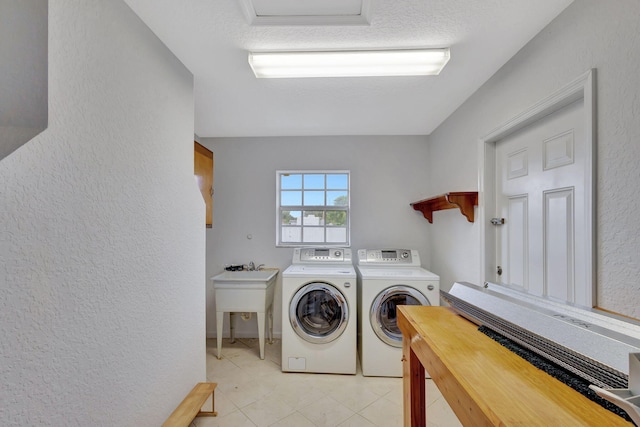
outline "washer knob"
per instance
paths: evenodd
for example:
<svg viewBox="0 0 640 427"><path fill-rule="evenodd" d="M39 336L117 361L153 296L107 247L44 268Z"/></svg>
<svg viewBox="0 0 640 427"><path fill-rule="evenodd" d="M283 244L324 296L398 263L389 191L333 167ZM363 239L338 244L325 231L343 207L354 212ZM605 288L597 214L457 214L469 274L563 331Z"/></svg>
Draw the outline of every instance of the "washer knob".
<svg viewBox="0 0 640 427"><path fill-rule="evenodd" d="M409 257L409 252L405 251L404 250L401 254L401 258L406 259Z"/></svg>
<svg viewBox="0 0 640 427"><path fill-rule="evenodd" d="M342 252L338 250L337 249L334 253L335 258L336 257L340 257L342 254Z"/></svg>

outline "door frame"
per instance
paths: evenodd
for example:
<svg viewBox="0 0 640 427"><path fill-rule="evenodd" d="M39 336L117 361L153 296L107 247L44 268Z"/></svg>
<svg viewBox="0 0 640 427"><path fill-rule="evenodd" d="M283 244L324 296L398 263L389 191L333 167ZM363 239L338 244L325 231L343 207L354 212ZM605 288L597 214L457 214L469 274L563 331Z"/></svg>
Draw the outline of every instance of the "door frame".
<svg viewBox="0 0 640 427"><path fill-rule="evenodd" d="M590 307L596 305L596 231L595 225L596 205L596 190L595 186L596 168L596 77L596 69L590 69L574 80L496 128L478 140L479 172L479 192L478 219L480 226L480 284L496 280L488 277L495 277L491 271L496 268L496 234L490 220L494 215L496 199L495 194L496 173L495 150L496 143L509 135L578 100L583 99L585 119L584 123L586 156L585 163L585 240L587 244L587 269L585 273L587 289L592 291L584 297Z"/></svg>

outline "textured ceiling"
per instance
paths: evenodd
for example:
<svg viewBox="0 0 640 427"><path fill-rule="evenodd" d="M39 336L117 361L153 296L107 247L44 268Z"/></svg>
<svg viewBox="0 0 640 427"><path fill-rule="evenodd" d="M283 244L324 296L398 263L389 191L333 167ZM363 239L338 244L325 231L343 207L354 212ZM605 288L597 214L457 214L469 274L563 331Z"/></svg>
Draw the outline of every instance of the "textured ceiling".
<svg viewBox="0 0 640 427"><path fill-rule="evenodd" d="M428 135L523 46L574 0L371 0L370 25L350 26L267 26L249 25L240 0L124 0L195 75L195 133L202 137L234 136L359 135ZM439 76L289 79L256 79L247 62L247 50L354 49L396 48L451 47L451 60Z"/></svg>

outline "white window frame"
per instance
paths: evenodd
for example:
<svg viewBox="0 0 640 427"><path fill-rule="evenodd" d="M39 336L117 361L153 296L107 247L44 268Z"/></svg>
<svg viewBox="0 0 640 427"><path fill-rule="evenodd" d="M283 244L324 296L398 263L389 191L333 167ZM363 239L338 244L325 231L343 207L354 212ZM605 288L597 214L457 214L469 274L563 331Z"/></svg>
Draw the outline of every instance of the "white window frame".
<svg viewBox="0 0 640 427"><path fill-rule="evenodd" d="M350 189L351 181L349 170L276 170L276 247L303 247L307 246L320 247L350 247L350 199L351 193ZM290 211L300 211L301 213L305 211L342 211L346 212L346 220L345 229L346 237L344 241L334 242L326 242L327 230L332 227L324 224L317 226L324 230L324 241L304 241L304 227L300 223L301 241L297 242L283 242L281 233L283 226L281 222L283 210ZM321 174L325 175L325 184L323 189L312 189L319 191L347 191L347 206L341 206L327 205L326 199L324 205L305 205L303 200L300 205L292 205L281 206L281 177L284 175L294 175L296 174L303 175L300 191L304 192L304 175L314 175ZM327 188L326 183L326 175L332 175L335 174L343 174L347 176L347 189L335 189Z"/></svg>

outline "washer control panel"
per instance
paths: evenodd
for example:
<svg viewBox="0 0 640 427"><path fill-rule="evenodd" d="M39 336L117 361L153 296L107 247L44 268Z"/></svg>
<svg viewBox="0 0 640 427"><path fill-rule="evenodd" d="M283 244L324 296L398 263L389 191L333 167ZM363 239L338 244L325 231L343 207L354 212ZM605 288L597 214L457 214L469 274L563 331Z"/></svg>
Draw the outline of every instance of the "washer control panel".
<svg viewBox="0 0 640 427"><path fill-rule="evenodd" d="M294 248L293 263L316 263L320 264L324 263L331 264L352 264L352 254L350 248Z"/></svg>
<svg viewBox="0 0 640 427"><path fill-rule="evenodd" d="M404 249L360 249L358 252L358 265L379 265L402 266L421 266L418 252L416 250Z"/></svg>

